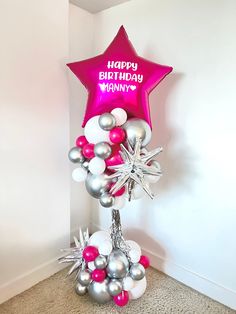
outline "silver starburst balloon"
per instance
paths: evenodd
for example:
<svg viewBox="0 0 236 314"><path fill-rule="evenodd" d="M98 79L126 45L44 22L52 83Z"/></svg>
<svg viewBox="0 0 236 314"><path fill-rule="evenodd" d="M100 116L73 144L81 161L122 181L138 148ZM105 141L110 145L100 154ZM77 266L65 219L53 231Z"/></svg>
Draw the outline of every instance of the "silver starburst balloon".
<svg viewBox="0 0 236 314"><path fill-rule="evenodd" d="M85 232L82 232L81 227L79 230L79 240L75 237L74 236L75 247L70 248L66 249L62 249L62 251L66 252L70 252L67 255L59 259L59 263L73 263L73 264L68 273L70 276L73 272L77 271L76 279L79 274L79 270L85 268L85 264L83 260L82 253L84 249L88 244L89 236L88 227Z"/></svg>
<svg viewBox="0 0 236 314"><path fill-rule="evenodd" d="M154 196L145 178L146 175L157 176L161 176L160 170L153 166L148 163L163 150L159 147L151 151L141 150L142 140L140 139L136 139L134 150L128 142L127 148L121 143L121 151L120 153L124 161L124 164L116 165L108 168L116 172L108 177L111 179L117 178L116 182L113 186L110 191L113 195L115 193L125 185L127 184L129 196L129 200L131 200L132 191L135 184L140 185L147 194L148 194L153 200Z"/></svg>

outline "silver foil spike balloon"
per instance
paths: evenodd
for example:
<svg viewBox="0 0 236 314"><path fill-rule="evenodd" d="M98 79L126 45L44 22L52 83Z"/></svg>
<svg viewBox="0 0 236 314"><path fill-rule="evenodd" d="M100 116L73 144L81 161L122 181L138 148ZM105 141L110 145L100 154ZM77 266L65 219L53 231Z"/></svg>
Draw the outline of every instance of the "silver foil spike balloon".
<svg viewBox="0 0 236 314"><path fill-rule="evenodd" d="M136 139L135 145L133 149L126 148L123 144L120 145L121 149L121 154L125 164L123 164L107 167L115 172L114 174L110 175L109 179L117 178L117 180L110 190L110 193L114 194L125 185L127 184L129 196L129 201L131 198L132 190L133 190L135 183L141 186L146 193L151 197L149 198L155 198L144 175L161 176L161 171L154 166L148 164L153 158L159 154L163 150L160 147L149 152L145 152L141 151L141 147L142 139Z"/></svg>
<svg viewBox="0 0 236 314"><path fill-rule="evenodd" d="M99 125L103 130L108 131L115 127L116 123L115 117L110 113L105 113L101 115L100 115L98 123L99 123Z"/></svg>
<svg viewBox="0 0 236 314"><path fill-rule="evenodd" d="M68 273L68 275L72 274L73 272L77 271L77 277L79 274L79 270L84 267L83 262L82 253L84 249L87 245L88 244L89 236L88 227L85 232L82 232L81 228L80 227L79 234L79 240L75 237L74 236L75 247L71 247L66 249L62 249L62 251L67 252L69 253L65 256L58 259L59 263L73 263Z"/></svg>
<svg viewBox="0 0 236 314"><path fill-rule="evenodd" d="M107 158L111 155L112 151L111 146L106 142L99 142L101 143L97 143L94 147L94 152L96 156L102 159L106 159Z"/></svg>
<svg viewBox="0 0 236 314"><path fill-rule="evenodd" d="M108 290L111 296L115 296L121 293L123 288L121 281L116 279L111 279L111 280L108 285Z"/></svg>
<svg viewBox="0 0 236 314"><path fill-rule="evenodd" d="M150 142L152 133L151 134L151 129L148 123L144 120L136 118L131 118L133 119L129 119L123 126L124 130L125 129L127 137L127 139L132 147L134 147L136 143L136 138L141 139L142 143L142 147L146 146L149 142Z"/></svg>
<svg viewBox="0 0 236 314"><path fill-rule="evenodd" d="M128 272L129 270L129 262L126 256L122 251L118 249L114 249L111 253L108 258L108 264L106 269L107 273L110 278L119 279L124 278Z"/></svg>
<svg viewBox="0 0 236 314"><path fill-rule="evenodd" d="M109 193L104 193L100 198L100 204L104 207L108 208L113 206L115 201L115 198Z"/></svg>
<svg viewBox="0 0 236 314"><path fill-rule="evenodd" d="M83 163L85 160L85 158L82 153L82 149L79 147L75 147L71 148L68 154L68 156L71 162L76 163Z"/></svg>
<svg viewBox="0 0 236 314"><path fill-rule="evenodd" d="M85 185L88 193L95 198L100 198L104 193L108 191L111 185L111 181L107 175L105 174L98 175L94 175L90 173L89 172L85 181Z"/></svg>
<svg viewBox="0 0 236 314"><path fill-rule="evenodd" d="M91 282L91 283L88 288L89 295L97 302L101 304L103 304L111 300L111 295L109 294L108 287L108 282L109 281L105 280L102 282L94 282L96 281Z"/></svg>
<svg viewBox="0 0 236 314"><path fill-rule="evenodd" d="M75 290L78 295L82 296L86 294L87 292L87 287L82 285L78 282L75 287Z"/></svg>
<svg viewBox="0 0 236 314"><path fill-rule="evenodd" d="M136 280L140 280L144 278L145 274L145 268L143 267L144 266L138 263L133 264L130 268L130 275L132 279Z"/></svg>

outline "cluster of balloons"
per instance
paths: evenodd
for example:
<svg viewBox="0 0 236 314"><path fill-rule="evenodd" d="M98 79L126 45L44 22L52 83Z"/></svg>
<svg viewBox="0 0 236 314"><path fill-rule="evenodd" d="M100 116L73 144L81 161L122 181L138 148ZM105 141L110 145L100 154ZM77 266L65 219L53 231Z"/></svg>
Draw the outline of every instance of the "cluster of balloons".
<svg viewBox="0 0 236 314"><path fill-rule="evenodd" d="M87 246L83 250L82 254L86 267L80 270L77 277L78 281L75 289L78 295L83 295L88 292L93 299L99 303L105 303L113 299L114 302L119 306L125 306L130 300L139 298L143 295L146 289L146 284L145 269L150 266L150 262L147 256L141 255L141 248L136 242L129 240L125 242L130 248L128 255L124 254L120 249L112 247L111 239L109 233L102 231L97 231L90 238Z"/></svg>
<svg viewBox="0 0 236 314"><path fill-rule="evenodd" d="M100 203L103 207L109 208L120 209L124 207L127 198L126 187L124 186L115 193L109 193L110 189L115 183L117 179L109 179L110 172L109 167L125 163L120 154L120 143L124 144L128 141L131 146L134 146L137 138L141 139L143 149L151 141L151 130L149 124L144 120L135 118L127 119L127 114L125 110L121 108L114 108L111 112L95 116L86 123L83 136L79 136L76 141L76 146L69 151L69 159L74 163L78 163L80 166L74 169L72 173L73 180L79 182L85 181L86 188L89 194L95 198L99 199ZM135 185L133 192L133 198L141 198L145 193L139 185ZM160 178L152 176L147 176L146 180L151 183L154 183ZM160 168L159 164L156 162L155 167Z"/></svg>

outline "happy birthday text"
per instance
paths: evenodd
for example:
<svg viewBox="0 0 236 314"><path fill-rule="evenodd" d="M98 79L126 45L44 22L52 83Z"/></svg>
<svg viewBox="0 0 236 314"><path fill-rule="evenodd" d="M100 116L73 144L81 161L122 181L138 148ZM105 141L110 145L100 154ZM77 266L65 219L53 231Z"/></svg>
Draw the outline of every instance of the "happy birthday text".
<svg viewBox="0 0 236 314"><path fill-rule="evenodd" d="M123 91L127 92L129 91L133 91L138 87L132 83L136 82L134 83L141 83L143 80L143 75L138 73L133 73L138 70L138 63L126 61L108 61L107 66L109 70L113 69L116 71L100 71L99 74L99 81L100 81L99 85L101 90L104 91L110 92ZM116 82L117 81L126 81L126 83L123 82L121 83ZM107 81L112 81L110 80L115 81L115 83L111 82L107 83ZM127 71L132 71L130 72L125 72ZM117 71L117 70L121 70L122 71ZM130 82L131 84L128 83Z"/></svg>

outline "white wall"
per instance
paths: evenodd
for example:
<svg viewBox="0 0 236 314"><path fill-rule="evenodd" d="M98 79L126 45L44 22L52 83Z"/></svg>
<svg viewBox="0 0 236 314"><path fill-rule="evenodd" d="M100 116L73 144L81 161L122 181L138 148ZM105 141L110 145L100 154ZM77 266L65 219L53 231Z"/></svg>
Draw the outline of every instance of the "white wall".
<svg viewBox="0 0 236 314"><path fill-rule="evenodd" d="M232 0L189 1L185 0L134 0L95 15L95 44L94 55L103 52L113 38L121 24L125 25L130 38L140 55L151 60L174 67L174 72L166 78L152 94L150 98L154 135L152 146L161 145L165 148L160 160L165 174L155 189L157 197L153 202L147 198L142 201L137 201L128 206L121 212L124 228L127 228L127 236L138 241L151 256L153 265L190 286L236 309L236 249L235 245L236 233L235 223L236 219L236 200L235 195L236 177L235 120L236 108L235 80L236 66L235 60L236 50L235 34L236 28L236 2ZM111 217L106 209L93 210L93 229L110 227Z"/></svg>
<svg viewBox="0 0 236 314"><path fill-rule="evenodd" d="M1 40L0 59L0 189L0 303L52 274L59 269L56 259L61 253L58 249L69 246L69 163L67 159L67 152L69 148L69 115L68 92L65 63L68 56L68 0L15 1L1 0L0 7L0 36Z"/></svg>
<svg viewBox="0 0 236 314"><path fill-rule="evenodd" d="M92 57L93 33L93 15L70 3L69 8L69 62L71 62L86 59ZM84 134L81 126L84 114L87 97L87 92L79 81L72 72L68 69L70 93L70 141L71 147L75 146L75 141L78 136ZM90 221L90 208L91 199L85 189L84 183L78 183L71 180L71 236L78 235L78 227L89 227ZM71 164L71 172L76 165Z"/></svg>

